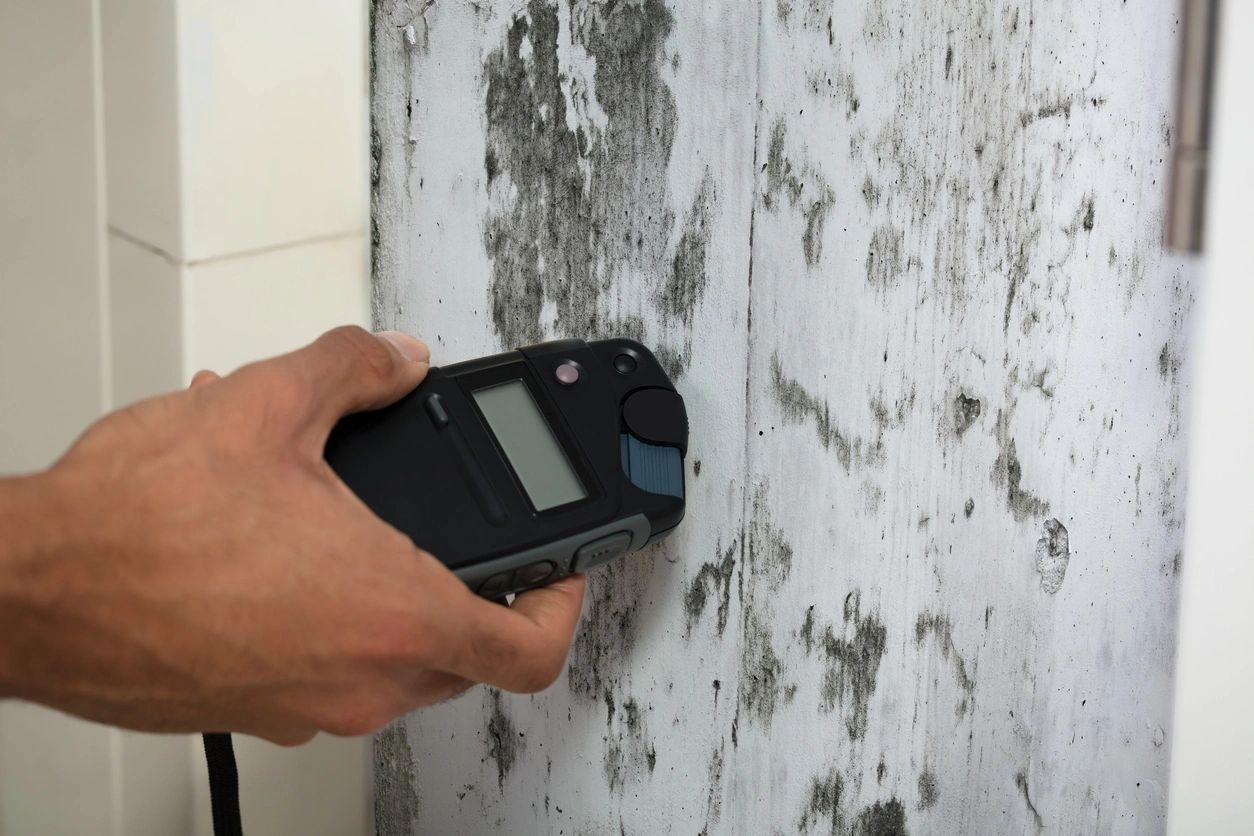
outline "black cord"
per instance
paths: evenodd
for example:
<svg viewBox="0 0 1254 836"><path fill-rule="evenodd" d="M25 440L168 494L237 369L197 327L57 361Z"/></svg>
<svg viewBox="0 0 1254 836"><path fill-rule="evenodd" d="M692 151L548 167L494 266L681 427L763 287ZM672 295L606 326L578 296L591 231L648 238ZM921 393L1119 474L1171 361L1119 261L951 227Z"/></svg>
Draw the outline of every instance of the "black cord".
<svg viewBox="0 0 1254 836"><path fill-rule="evenodd" d="M230 733L207 733L202 734L207 763L210 791L214 836L243 836L240 810L238 773Z"/></svg>

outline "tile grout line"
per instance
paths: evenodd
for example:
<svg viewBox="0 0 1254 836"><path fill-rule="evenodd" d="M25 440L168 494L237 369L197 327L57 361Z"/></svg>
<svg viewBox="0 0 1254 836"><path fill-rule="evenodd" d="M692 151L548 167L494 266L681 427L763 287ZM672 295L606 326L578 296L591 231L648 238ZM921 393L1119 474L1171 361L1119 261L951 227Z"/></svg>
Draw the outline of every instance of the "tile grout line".
<svg viewBox="0 0 1254 836"><path fill-rule="evenodd" d="M238 260L261 255L265 255L311 245L341 241L365 236L365 229L354 229L303 238L224 254L184 260L165 250L127 232L114 224L108 224L107 229L109 235L126 242L162 259L171 266L190 268Z"/></svg>

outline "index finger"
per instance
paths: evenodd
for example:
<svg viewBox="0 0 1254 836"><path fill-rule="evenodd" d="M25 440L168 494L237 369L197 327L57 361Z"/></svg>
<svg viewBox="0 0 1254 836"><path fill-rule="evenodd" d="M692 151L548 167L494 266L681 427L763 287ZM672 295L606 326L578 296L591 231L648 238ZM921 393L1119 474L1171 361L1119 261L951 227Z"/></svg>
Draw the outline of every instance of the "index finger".
<svg viewBox="0 0 1254 836"><path fill-rule="evenodd" d="M462 603L456 639L450 642L439 667L473 681L486 683L513 692L530 693L542 690L554 682L564 667L581 610L585 584L583 575L572 575L544 587L521 593L508 608L466 592L470 600Z"/></svg>

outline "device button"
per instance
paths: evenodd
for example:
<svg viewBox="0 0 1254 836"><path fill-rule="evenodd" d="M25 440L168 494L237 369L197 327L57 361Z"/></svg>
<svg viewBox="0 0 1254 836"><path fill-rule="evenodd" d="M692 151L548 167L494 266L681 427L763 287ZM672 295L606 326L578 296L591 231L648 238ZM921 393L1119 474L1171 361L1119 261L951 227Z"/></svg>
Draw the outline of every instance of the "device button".
<svg viewBox="0 0 1254 836"><path fill-rule="evenodd" d="M614 560L625 553L631 545L632 537L630 532L623 531L612 534L586 544L576 551L571 571L581 572Z"/></svg>
<svg viewBox="0 0 1254 836"><path fill-rule="evenodd" d="M487 598L497 598L510 591L513 585L513 571L507 571L492 576L485 581L478 589L478 594Z"/></svg>
<svg viewBox="0 0 1254 836"><path fill-rule="evenodd" d="M541 583L550 577L556 569L555 565L549 561L543 561L518 569L516 576L516 582L518 586L533 586Z"/></svg>
<svg viewBox="0 0 1254 836"><path fill-rule="evenodd" d="M449 418L447 413L443 406L440 394L432 394L424 401L424 407L436 428L442 428L448 425Z"/></svg>
<svg viewBox="0 0 1254 836"><path fill-rule="evenodd" d="M633 373L637 367L637 361L632 355L625 353L620 353L614 359L613 364L616 371L620 374L625 375Z"/></svg>
<svg viewBox="0 0 1254 836"><path fill-rule="evenodd" d="M577 382L580 375L578 366L572 363L566 362L557 366L555 370L555 378L563 385L571 385Z"/></svg>

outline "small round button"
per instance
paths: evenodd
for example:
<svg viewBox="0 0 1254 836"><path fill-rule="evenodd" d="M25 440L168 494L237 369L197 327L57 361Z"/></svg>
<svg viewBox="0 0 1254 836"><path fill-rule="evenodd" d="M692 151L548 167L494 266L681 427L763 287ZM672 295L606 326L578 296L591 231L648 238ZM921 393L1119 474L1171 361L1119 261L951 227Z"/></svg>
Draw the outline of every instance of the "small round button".
<svg viewBox="0 0 1254 836"><path fill-rule="evenodd" d="M544 561L524 567L517 572L516 579L519 584L529 586L540 583L547 579L554 571L556 567L551 561Z"/></svg>
<svg viewBox="0 0 1254 836"><path fill-rule="evenodd" d="M555 377L562 385L571 385L577 382L580 374L578 367L571 363L563 363L555 368Z"/></svg>
<svg viewBox="0 0 1254 836"><path fill-rule="evenodd" d="M613 363L615 370L620 374L627 375L635 371L637 367L637 361L631 354L622 353L615 357Z"/></svg>

